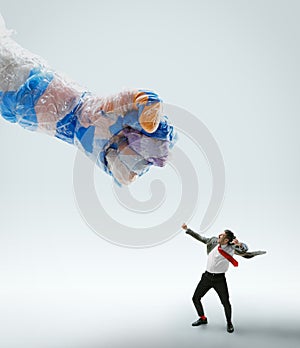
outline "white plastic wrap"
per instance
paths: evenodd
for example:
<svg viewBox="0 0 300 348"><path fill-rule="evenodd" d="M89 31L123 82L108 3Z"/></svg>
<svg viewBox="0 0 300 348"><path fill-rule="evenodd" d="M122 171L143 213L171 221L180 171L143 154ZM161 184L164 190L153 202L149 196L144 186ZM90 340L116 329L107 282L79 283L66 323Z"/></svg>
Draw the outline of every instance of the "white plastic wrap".
<svg viewBox="0 0 300 348"><path fill-rule="evenodd" d="M128 185L138 176L146 172L151 165L162 166L166 164L169 152L175 140L173 129L168 123L167 118L162 116L162 102L156 93L146 90L131 90L122 92L107 98L96 96L58 74L49 67L45 61L20 46L11 38L11 34L5 27L4 22L0 14L0 113L7 121L18 124L27 129L42 132L60 139L76 146L99 165L104 170L112 175L118 183Z"/></svg>

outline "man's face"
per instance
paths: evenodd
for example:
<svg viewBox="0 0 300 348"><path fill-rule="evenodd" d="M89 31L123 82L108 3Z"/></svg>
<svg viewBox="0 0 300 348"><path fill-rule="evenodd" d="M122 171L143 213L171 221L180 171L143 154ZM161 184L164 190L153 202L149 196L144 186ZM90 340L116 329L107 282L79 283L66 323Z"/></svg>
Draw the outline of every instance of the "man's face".
<svg viewBox="0 0 300 348"><path fill-rule="evenodd" d="M219 234L218 242L220 245L224 245L228 243L229 241L228 237L227 237L225 232L221 232L223 233Z"/></svg>

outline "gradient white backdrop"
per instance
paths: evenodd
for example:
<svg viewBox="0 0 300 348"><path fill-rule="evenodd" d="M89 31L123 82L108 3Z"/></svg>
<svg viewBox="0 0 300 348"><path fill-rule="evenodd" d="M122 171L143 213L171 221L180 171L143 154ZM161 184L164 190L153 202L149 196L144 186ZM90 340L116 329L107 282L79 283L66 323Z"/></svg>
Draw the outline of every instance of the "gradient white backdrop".
<svg viewBox="0 0 300 348"><path fill-rule="evenodd" d="M9 28L16 29L15 39L24 47L46 59L50 65L96 93L106 95L120 91L124 87L144 87L158 91L164 101L186 108L206 124L220 146L226 166L226 194L221 213L206 235L214 235L226 228L232 229L252 250L263 249L269 253L250 260L240 260L239 269L229 269L228 278L236 332L230 336L226 331L224 314L216 294L209 292L203 301L210 325L193 329L190 324L197 318L191 297L206 263L205 247L182 232L166 243L153 248L137 249L122 248L107 242L91 231L81 218L74 199L72 173L76 149L64 143L46 136L29 132L0 119L0 346L6 348L183 347L217 347L221 344L233 347L298 347L300 342L299 323L299 243L300 173L299 158L300 2L288 0L166 1L76 1L0 0L0 10ZM195 231L199 227L209 192L209 171L204 160L187 146L198 172L203 191L197 212L188 223ZM97 185L101 196L101 187L112 180L100 172ZM109 209L114 210L115 202L111 202ZM161 219L165 218L165 211L161 211Z"/></svg>

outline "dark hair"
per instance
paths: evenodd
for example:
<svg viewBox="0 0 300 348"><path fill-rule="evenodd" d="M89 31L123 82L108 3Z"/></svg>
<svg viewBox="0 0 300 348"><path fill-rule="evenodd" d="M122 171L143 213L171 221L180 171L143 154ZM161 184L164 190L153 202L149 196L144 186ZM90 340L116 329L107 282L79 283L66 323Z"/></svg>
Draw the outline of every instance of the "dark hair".
<svg viewBox="0 0 300 348"><path fill-rule="evenodd" d="M230 243L236 238L233 232L229 230L225 229L227 230L224 230L225 233L227 238L229 239L229 243Z"/></svg>

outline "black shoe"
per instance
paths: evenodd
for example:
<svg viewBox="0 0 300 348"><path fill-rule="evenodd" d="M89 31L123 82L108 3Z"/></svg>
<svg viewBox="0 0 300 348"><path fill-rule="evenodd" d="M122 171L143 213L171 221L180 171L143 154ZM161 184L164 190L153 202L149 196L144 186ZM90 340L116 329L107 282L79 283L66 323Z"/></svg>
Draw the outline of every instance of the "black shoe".
<svg viewBox="0 0 300 348"><path fill-rule="evenodd" d="M192 326L197 326L201 325L209 323L208 322L206 317L205 319L199 318L198 320L192 323Z"/></svg>
<svg viewBox="0 0 300 348"><path fill-rule="evenodd" d="M232 323L227 323L227 332L231 333L234 332L234 328Z"/></svg>

